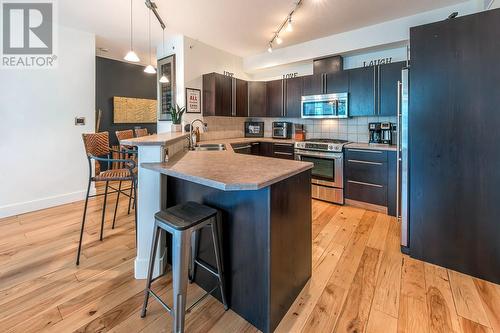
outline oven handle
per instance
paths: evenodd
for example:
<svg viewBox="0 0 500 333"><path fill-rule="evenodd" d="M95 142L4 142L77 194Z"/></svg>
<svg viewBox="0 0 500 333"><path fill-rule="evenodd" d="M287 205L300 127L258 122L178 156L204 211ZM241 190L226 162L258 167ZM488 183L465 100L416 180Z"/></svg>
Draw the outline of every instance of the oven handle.
<svg viewBox="0 0 500 333"><path fill-rule="evenodd" d="M300 150L295 149L295 154L300 160L300 156L313 157L315 157L327 159L343 159L343 154L341 153L334 153L328 154L317 152L307 152Z"/></svg>

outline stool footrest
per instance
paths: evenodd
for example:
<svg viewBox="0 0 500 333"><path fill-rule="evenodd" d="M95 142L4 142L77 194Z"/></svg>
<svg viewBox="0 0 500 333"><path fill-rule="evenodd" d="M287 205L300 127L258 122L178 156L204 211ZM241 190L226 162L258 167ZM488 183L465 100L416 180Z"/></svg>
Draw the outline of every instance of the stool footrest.
<svg viewBox="0 0 500 333"><path fill-rule="evenodd" d="M208 263L207 263L199 259L195 259L194 262L196 264L197 264L206 270L213 275L217 277L219 277L218 271L217 273Z"/></svg>
<svg viewBox="0 0 500 333"><path fill-rule="evenodd" d="M167 311L171 316L172 314L172 310L157 294L150 289L149 291L150 295L152 295Z"/></svg>
<svg viewBox="0 0 500 333"><path fill-rule="evenodd" d="M186 312L188 312L194 307L207 297L209 295L213 293L219 286L220 285L216 285L213 289L208 292L207 292L197 300L190 306L187 308Z"/></svg>

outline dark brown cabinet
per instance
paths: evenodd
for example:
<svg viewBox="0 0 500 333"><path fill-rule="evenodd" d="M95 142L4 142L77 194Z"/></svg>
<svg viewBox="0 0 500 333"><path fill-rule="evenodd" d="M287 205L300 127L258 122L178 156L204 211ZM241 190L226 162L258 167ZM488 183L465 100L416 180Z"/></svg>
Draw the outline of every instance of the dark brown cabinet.
<svg viewBox="0 0 500 333"><path fill-rule="evenodd" d="M232 116L232 81L230 77L215 73L212 73L203 75L203 116Z"/></svg>
<svg viewBox="0 0 500 333"><path fill-rule="evenodd" d="M267 86L266 82L255 81L253 82L248 82L248 113L249 117L267 117Z"/></svg>
<svg viewBox="0 0 500 333"><path fill-rule="evenodd" d="M345 154L346 158L345 163L345 197L348 199L384 207L387 207L388 215L396 216L396 197L397 193L396 186L396 153L392 151L357 149L347 149Z"/></svg>
<svg viewBox="0 0 500 333"><path fill-rule="evenodd" d="M290 143L273 143L273 157L277 158L294 160L294 144Z"/></svg>
<svg viewBox="0 0 500 333"><path fill-rule="evenodd" d="M363 67L349 70L349 116L370 116L375 115L376 99L376 67Z"/></svg>
<svg viewBox="0 0 500 333"><path fill-rule="evenodd" d="M233 79L235 87L235 93L234 95L236 99L235 103L234 114L232 115L239 117L248 117L248 82L244 80L238 79Z"/></svg>
<svg viewBox="0 0 500 333"><path fill-rule="evenodd" d="M341 71L334 73L326 74L326 94L339 93L345 93L349 91L349 76L347 71Z"/></svg>
<svg viewBox="0 0 500 333"><path fill-rule="evenodd" d="M284 117L284 111L284 80L276 80L272 81L268 81L266 86L267 88L267 112L268 116L273 117Z"/></svg>
<svg viewBox="0 0 500 333"><path fill-rule="evenodd" d="M323 94L324 92L324 74L316 74L314 75L304 76L302 77L303 83L303 95L305 96Z"/></svg>
<svg viewBox="0 0 500 333"><path fill-rule="evenodd" d="M405 62L398 62L379 66L378 67L378 115L385 116L397 116L397 83L401 78L401 72L405 65Z"/></svg>
<svg viewBox="0 0 500 333"><path fill-rule="evenodd" d="M303 94L303 80L301 76L296 78L287 79L283 82L285 82L285 117L292 118L301 118L301 98Z"/></svg>
<svg viewBox="0 0 500 333"><path fill-rule="evenodd" d="M261 142L259 143L260 147L259 155L261 156L272 157L274 156L273 149L273 143L271 142Z"/></svg>

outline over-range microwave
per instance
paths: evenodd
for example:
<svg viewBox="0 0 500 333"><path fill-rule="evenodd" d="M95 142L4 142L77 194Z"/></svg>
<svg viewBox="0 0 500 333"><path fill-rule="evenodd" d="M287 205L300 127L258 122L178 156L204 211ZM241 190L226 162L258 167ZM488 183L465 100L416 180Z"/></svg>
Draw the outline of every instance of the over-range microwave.
<svg viewBox="0 0 500 333"><path fill-rule="evenodd" d="M327 94L307 96L302 96L301 103L301 118L348 118L348 93L337 93L335 94Z"/></svg>

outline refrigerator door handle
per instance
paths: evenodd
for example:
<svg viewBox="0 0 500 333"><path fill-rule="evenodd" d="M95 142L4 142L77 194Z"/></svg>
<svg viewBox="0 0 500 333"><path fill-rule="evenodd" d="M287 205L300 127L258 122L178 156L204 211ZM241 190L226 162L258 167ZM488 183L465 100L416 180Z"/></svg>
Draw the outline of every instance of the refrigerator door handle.
<svg viewBox="0 0 500 333"><path fill-rule="evenodd" d="M397 183L396 181L397 187L396 196L396 216L398 220L401 220L400 198L401 192L401 176L400 178L401 165L401 112L402 82L398 80L397 85L397 154L396 175Z"/></svg>

